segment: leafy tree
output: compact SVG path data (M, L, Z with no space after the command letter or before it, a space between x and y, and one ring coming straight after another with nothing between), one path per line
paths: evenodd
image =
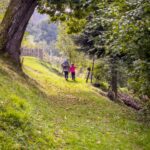
M83 55L83 53L78 51L78 47L77 46L74 42L74 38L73 37L75 36L68 34L66 26L67 25L63 23L59 25L58 28L58 34L56 44L56 48L57 48L63 53L65 57L69 59L70 63L74 63L80 65L78 64L82 64L82 66L86 66L86 56Z
M72 39L70 35L68 35L66 31L65 26L61 24L58 28L58 35L56 45L57 48L64 53L64 55L68 57L70 62L71 63L75 63L76 58L77 56L77 52L75 51L77 48Z
M113 3L114 4L109 6L110 13L108 10L108 15L114 21L110 24L109 28L110 27L107 33L106 32L107 46L107 50L109 54L110 50L116 55L122 55L121 59L127 64L130 77L132 76L133 82L129 82L131 86L134 83L138 83L136 84L138 85L134 84L137 90L135 91L138 93L149 95L150 91L148 90L150 89L149 84L150 79L149 78L150 70L149 66L150 60L150 55L149 51L150 45L150 37L149 30L150 20L149 18L150 14L149 10L150 6L150 2L146 0L141 0L137 2L128 1L125 1L121 4L117 2ZM119 6L118 8L118 4L120 4ZM131 77L130 80L131 81Z
M127 68L130 76L127 78L130 78L130 86L136 87L136 92L149 95L149 81L150 81L149 77L150 72L149 63L149 52L150 44L149 24L150 26L149 15L150 15L149 10L150 2L146 0L141 0L137 2L124 0L120 1L108 1L102 5L101 1L98 6L98 9L89 16L88 24L87 25L77 42L81 41L82 49L90 54L93 54L99 56L109 56L112 65L114 60L118 71L121 68L117 65L122 63L120 62L126 63Z

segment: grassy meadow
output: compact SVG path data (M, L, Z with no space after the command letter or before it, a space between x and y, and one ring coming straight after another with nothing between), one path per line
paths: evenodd
M43 150L47 149L52 150L123 150L150 150L150 129L137 121L137 113L133 110L124 106L119 105L102 96L93 89L90 85L85 83L84 79L77 79L76 83L70 80L66 82L60 73L51 67L51 65L38 59L30 57L25 57L24 62L23 69L26 74L26 77L15 69L3 59L0 59L0 149L5 150L18 150L22 149L37 150Z

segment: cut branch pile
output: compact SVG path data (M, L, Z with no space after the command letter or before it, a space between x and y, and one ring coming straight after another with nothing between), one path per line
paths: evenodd
M133 109L140 110L142 108L139 103L138 103L130 96L126 94L120 93L119 92L118 97L119 99L125 103L123 104L125 104L130 107L135 108Z

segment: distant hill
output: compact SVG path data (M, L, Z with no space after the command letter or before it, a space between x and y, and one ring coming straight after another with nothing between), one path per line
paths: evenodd
M35 41L35 42L39 42L44 41L49 45L51 42L56 40L57 32L57 25L53 23L50 23L49 20L48 16L43 14L41 14L43 15L39 14L36 10L31 18L27 28L27 32L34 37Z
M39 14L36 9L35 11L31 18L29 23L34 24L38 24L43 21L46 20L48 20L49 16L48 18L48 15L44 14Z
M43 41L49 45L51 42L56 40L57 32L57 25L53 23L50 23L49 20L49 16L44 14L39 14L37 10L36 9L30 20L26 31L30 34L29 35L34 37L35 42L39 42ZM0 0L0 22L1 22L4 16L5 12L10 0Z

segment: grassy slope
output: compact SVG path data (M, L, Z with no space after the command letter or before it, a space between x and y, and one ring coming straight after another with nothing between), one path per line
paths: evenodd
M150 149L149 139L150 141L150 130L143 125L137 122L135 113L133 110L118 105L97 94L91 87L80 80L75 83L71 82L67 82L60 76L55 73L58 73L49 66L49 65L34 58L26 57L24 60L24 71L32 78L37 81L35 82L24 78L19 74L12 70L8 64L1 59L0 62L0 133L0 149L44 149L54 149L58 150L62 149L69 150L113 150L146 150Z

